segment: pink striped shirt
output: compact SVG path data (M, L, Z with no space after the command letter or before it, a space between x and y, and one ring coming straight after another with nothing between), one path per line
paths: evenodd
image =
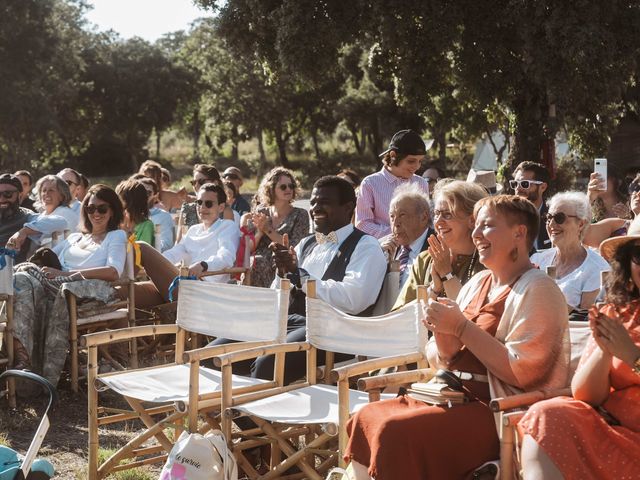
M360 186L357 201L355 219L355 226L361 230L379 239L391 233L389 215L390 203L396 188L402 184L411 183L417 183L428 195L428 181L421 177L414 174L410 179L404 179L397 177L383 167L380 171L365 177Z

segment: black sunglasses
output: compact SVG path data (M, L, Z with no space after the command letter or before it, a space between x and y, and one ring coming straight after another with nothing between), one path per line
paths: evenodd
M278 188L282 191L286 191L287 189L294 190L295 190L295 184L291 183L287 184L282 184L278 185Z
M84 207L84 208L87 213L87 214L92 215L97 212L100 214L105 214L109 211L110 207L109 205L105 204L97 205L89 204Z
M201 206L204 204L204 206L207 208L211 208L218 202L215 202L211 200L203 200L200 199L196 200L196 205Z
M628 194L631 195L634 193L635 193L640 191L640 182L634 182L636 183L631 183L628 188Z
M553 220L556 224L560 225L564 223L568 217L575 218L579 218L575 215L568 215L562 212L557 212L559 213L553 214L547 213L545 216L545 220L547 224L551 222Z
M640 245L635 245L632 247L631 254L631 260L634 264L639 265L640 265Z
M8 199L12 198L13 196L14 195L18 193L18 190L9 190L11 191L6 191L0 192L0 195L5 198Z

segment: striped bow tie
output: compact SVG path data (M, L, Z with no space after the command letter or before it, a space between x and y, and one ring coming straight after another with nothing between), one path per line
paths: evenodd
M337 234L333 231L326 235L319 232L315 232L315 237L318 244L323 244L329 242L336 243L337 245L338 241Z

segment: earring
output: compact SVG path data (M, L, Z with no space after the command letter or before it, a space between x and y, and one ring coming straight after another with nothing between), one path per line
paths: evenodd
M509 254L510 259L514 262L516 262L518 258L518 247L513 247L515 248L511 250Z
M628 292L632 292L635 287L635 282L634 284L633 279L629 279L627 283L626 288Z

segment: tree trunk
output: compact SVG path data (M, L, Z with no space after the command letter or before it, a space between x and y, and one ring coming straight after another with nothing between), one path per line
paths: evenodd
M198 163L200 159L199 145L199 141L201 133L199 115L198 108L194 112L192 136L193 144L193 156L192 163Z
M349 127L349 131L351 132L354 145L358 154L361 155L363 154L363 146L359 138L357 128L353 127ZM363 141L364 139L364 134L363 136Z
M543 117L541 109L546 102L543 101L544 96L538 95L533 88L531 88L519 99L520 101L514 106L515 122L515 129L506 172L505 177L510 176L514 168L522 161L529 161L540 162L542 159L542 147L546 137L544 130L544 121L546 118L546 111ZM527 91L525 86L522 91Z
M376 116L371 122L371 140L370 144L372 153L376 163L378 169L382 167L381 159L379 156L383 149L382 144L382 136L380 132L380 125L379 118Z
M317 129L313 128L311 134L314 149L315 153L316 159L320 160L322 156L319 146L318 138Z
M282 128L279 124L274 130L274 134L276 141L278 149L279 155L279 160L281 165L286 168L291 168L291 165L288 159L286 151L286 142L283 135Z
M257 175L259 179L262 177L266 169L267 158L266 156L263 139L263 133L262 128L259 128L257 134L259 154L259 161Z
M446 147L447 149L446 132L443 130L438 130L435 135L435 142L438 146L438 161L439 165L444 166L447 164Z
M156 131L156 159L158 159L160 158L160 154L161 136L161 130L160 132L157 128Z

